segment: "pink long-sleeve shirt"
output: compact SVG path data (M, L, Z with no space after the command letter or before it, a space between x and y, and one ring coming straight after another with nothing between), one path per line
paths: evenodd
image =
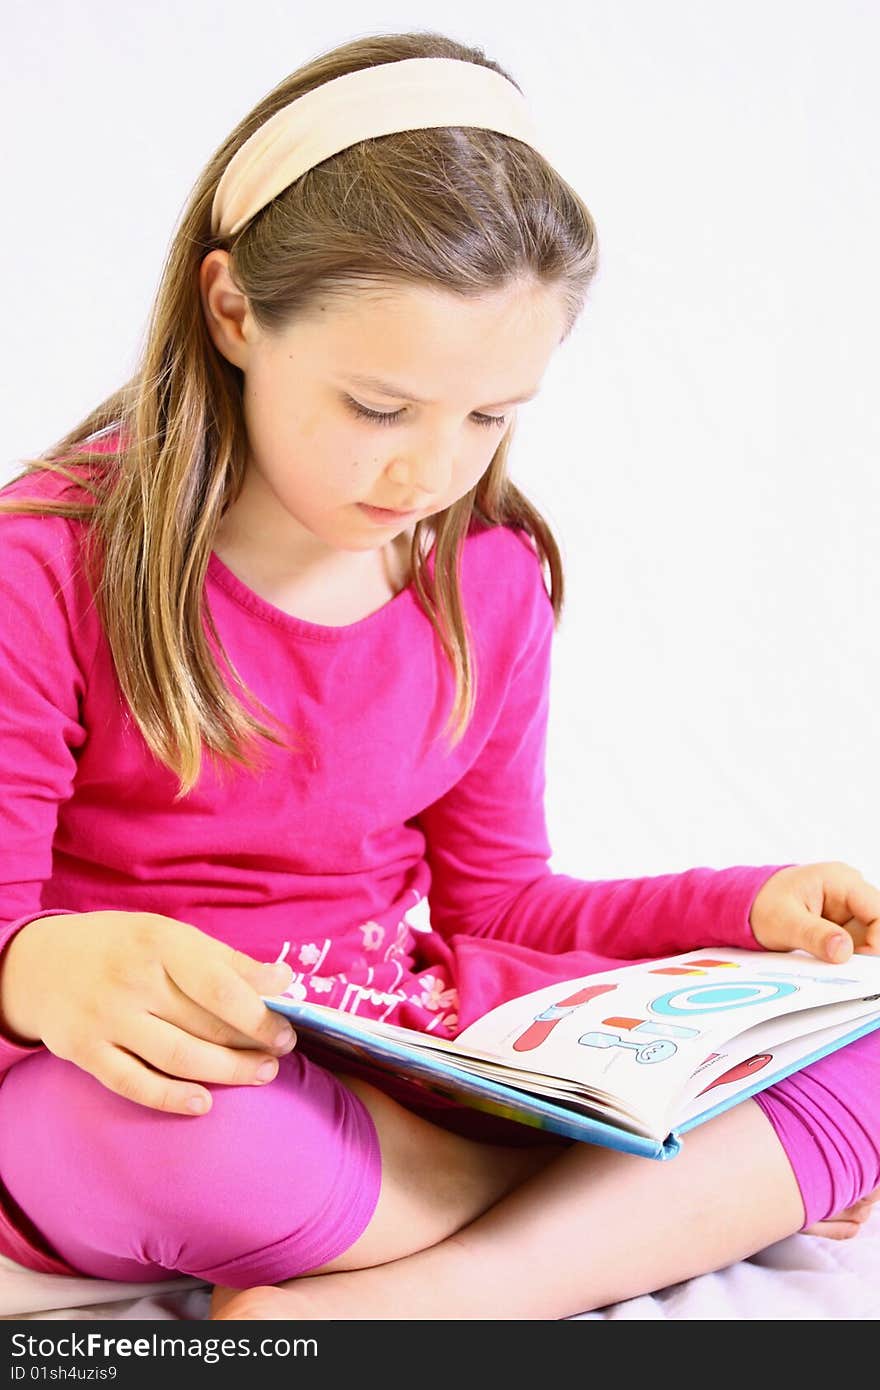
M212 553L203 594L228 655L245 683L303 743L299 753L266 744L267 770L257 777L242 769L219 775L208 755L194 791L175 805L176 777L152 756L125 703L77 550L85 524L64 518L0 514L0 956L14 934L37 917L99 910L148 911L184 921L262 961L288 960L300 997L448 1037L511 995L620 963L707 946L757 947L748 912L761 886L780 866L709 868L635 879L587 881L552 871L543 797L554 616L537 555L526 535L505 527L471 530L463 548L460 582L477 663L478 695L470 726L452 752L442 731L454 694L453 672L411 585L359 622L332 628L292 616L254 592ZM2 1200L0 1185L0 1251L35 1268L53 1269ZM0 489L0 497L58 495L65 483L46 472ZM19 1046L0 1021L0 1075L43 1045Z

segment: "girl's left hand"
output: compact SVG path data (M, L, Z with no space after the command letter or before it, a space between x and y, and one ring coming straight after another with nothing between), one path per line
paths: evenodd
M869 883L857 869L845 863L835 861L813 864L789 866L776 872L761 887L751 907L749 919L755 939L767 950L778 951L801 949L824 961L844 964L853 953L880 954L880 889Z

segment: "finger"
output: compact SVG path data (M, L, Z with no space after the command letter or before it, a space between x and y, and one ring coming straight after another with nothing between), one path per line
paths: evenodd
M796 881L802 897L803 905L810 911L840 925L844 923L851 917L860 915L861 905L857 911L855 904L863 905L880 891L866 881L859 869L852 865L841 861L827 861L801 866L801 875ZM877 916L878 905L876 901L870 916Z
M854 949L853 938L838 923L830 921L808 910L794 907L788 919L791 932L790 938L801 948L819 959L840 964L849 959Z
M213 1103L210 1091L196 1083L200 1080L243 1086L266 1086L278 1073L278 1059L258 1052L230 1052L186 1035L160 1019L152 1019L158 1031L136 1045L146 1051L146 1057L116 1044L101 1044L96 1060L90 1059L88 1069L103 1086L137 1105L179 1115L205 1115ZM161 1056L166 1065L152 1066L154 1056ZM256 1076L260 1066L267 1066L267 1076ZM163 1036L164 1030L179 1037Z
M170 997L168 1002L163 1004L160 1016L183 1031L208 1042L231 1048L252 1049L261 1046L257 1041L201 1006L183 992L173 979L167 977L166 984ZM292 1025L284 1035L285 1018L275 1011L270 1010L275 1023L273 1041L268 1044L276 1055L283 1055L291 1050L297 1040ZM272 982L274 977L268 973L256 986L257 994L279 992ZM255 971L255 978L259 982L259 974Z
M871 952L880 950L880 888L866 880L859 870L853 866L839 861L809 866L815 871L804 887L803 907L810 913L842 928L852 937L856 949Z
M880 890L860 876L847 888L845 902L848 916L854 920L859 932L852 932L858 939L858 945L874 940L875 948L880 938Z
M179 1080L154 1069L124 1048L109 1044L102 1044L97 1054L97 1060L91 1060L87 1068L96 1079L109 1090L134 1103L163 1112L192 1116L206 1113L211 1107L212 1099L209 1091L185 1080Z
M154 1015L143 1014L129 1021L125 1035L120 1041L125 1050L167 1077L223 1085L265 1085L278 1074L279 1057L257 1049L229 1048L206 1041ZM194 1087L189 1086L186 1095L192 1095Z
M201 948L196 952L172 941L165 955L166 972L183 993L204 1009L261 1046L270 1050L289 1025L261 1001L260 992L276 991L279 976L290 969L282 966L280 971L253 961L243 953L216 941L216 955ZM256 984L258 978L266 983Z
M880 954L880 923L874 923L869 929L865 924L853 917L848 920L843 924L854 944L855 953L870 954Z

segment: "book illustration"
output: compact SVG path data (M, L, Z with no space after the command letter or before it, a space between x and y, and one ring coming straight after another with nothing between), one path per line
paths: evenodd
M700 1036L700 1029L646 1019L614 1016L601 1020L604 1027L641 1034L651 1038L652 1042L632 1041L621 1037L619 1032L609 1033L594 1031L582 1035L577 1039L580 1045L604 1048L615 1046L633 1049L635 1061L641 1064L655 1063L674 1056L678 1049L672 1038L689 1039Z
M644 1019L613 1016L602 1020L603 1025L619 1029L625 1029L635 1032L647 1034L653 1037L664 1037L691 1038L699 1036L701 1030L691 1027Z
M777 979L796 979L825 986L829 984L839 988L845 988L858 982L854 977L841 975L830 980L826 976L810 975L800 972L795 975L788 971L769 968L763 971L766 978Z
M560 1020L593 999L616 988L616 984L603 984L580 989L559 1002L548 1007L538 1014L522 1034L512 1041L512 1047L516 1052L530 1051L540 1046L549 1036Z
M740 968L735 961L717 959L702 958L687 965L671 965L658 967L645 972L650 974L675 975L705 974L707 968L721 967L735 969Z
M773 1053L766 1052L754 1055L732 1066L708 1084L699 1094L702 1095L716 1087L737 1082L754 1075L768 1066L773 1060Z
M654 1013L675 1015L684 1014L710 1014L774 1001L797 992L797 986L789 981L745 980L733 984L727 981L685 987L657 997L650 1001L648 1006Z
M738 980L734 983L729 977L723 981L716 980L680 987L646 1001L646 1009L657 1014L670 1016L707 1014L774 1001L796 992L798 986L789 979ZM673 1038L697 1038L702 1030L640 1018L619 1017L602 1019L602 1025L618 1030L610 1033L594 1029L580 1035L575 1041L582 1046L608 1049L614 1047L629 1050L636 1062L642 1065L659 1063L675 1056L678 1050ZM611 983L580 988L536 1015L525 1031L510 1042L514 1052L532 1051L542 1046L561 1020L603 994L617 988ZM711 970L738 971L741 967L734 961L703 958L691 965L661 967L644 972L649 975L689 974L707 977ZM648 1034L652 1041L621 1037L621 1030Z
M676 1043L666 1039L658 1039L642 1043L622 1038L617 1034L595 1031L580 1036L578 1040L580 1045L602 1048L617 1046L633 1050L635 1062L642 1064L650 1064L666 1060L676 1054L678 1050Z

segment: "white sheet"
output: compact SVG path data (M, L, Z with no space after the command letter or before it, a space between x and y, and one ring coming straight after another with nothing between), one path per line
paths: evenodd
M693 1320L877 1320L880 1316L880 1209L876 1208L856 1238L842 1242L798 1234L772 1246L752 1258L655 1293L582 1314L576 1319ZM211 1286L186 1278L161 1284L136 1285L32 1273L0 1255L0 1320L20 1319L29 1320L206 1320Z

